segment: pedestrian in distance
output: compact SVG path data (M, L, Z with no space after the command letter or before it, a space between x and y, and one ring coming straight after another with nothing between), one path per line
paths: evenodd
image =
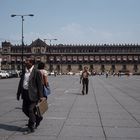
M85 66L80 78L80 84L82 81L82 87L83 85L82 90L82 94L85 95L83 94L88 94L88 91L89 79L88 80L89 74L88 67Z
M35 65L35 62L33 58L27 58L25 62L25 68L21 76L21 77L18 88L17 93L17 100L19 100L21 95L22 100L23 98L22 110L28 118L28 125L27 123L28 129L23 133L26 134L33 133L35 130L39 125L42 118L39 117L36 113L36 106L39 101L44 100L43 94L43 90L41 74L39 70L35 68L34 63Z
M108 70L107 72L106 70L106 78L108 78L109 74Z

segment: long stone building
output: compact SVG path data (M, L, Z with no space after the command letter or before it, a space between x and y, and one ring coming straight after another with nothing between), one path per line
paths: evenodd
M28 56L34 57L37 63L41 61L45 62L46 66L46 69L51 72L53 71L57 71L57 73L65 73L63 74L70 72L70 71L76 73L82 70L85 65L88 66L89 70L92 72L96 72L96 73L108 71L113 73L114 72L123 72L140 73L140 45L136 44L105 44L87 45L66 45L62 44L54 45L49 45L40 39L38 39L34 41L29 45L24 45L23 50L23 58L30 57ZM21 67L21 62L22 46L20 45L13 45L9 42L5 41L6 42L2 42L2 69L15 69L20 70L22 66Z
M1 66L2 58L1 53L2 55L2 48L0 46L0 69L1 71Z

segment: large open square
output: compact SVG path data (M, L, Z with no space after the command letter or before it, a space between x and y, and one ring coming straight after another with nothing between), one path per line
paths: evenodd
M52 93L48 98L49 107L48 111L44 114L44 118L39 127L34 133L27 135L23 135L23 132L26 127L27 119L21 110L22 100L18 101L16 99L16 92L19 80L19 78L3 79L0 80L0 140L66 140L136 140L140 139L140 85L139 87L140 80L140 76L123 76L119 77L115 76L111 76L107 78L104 76L91 76L89 84L89 91L88 95L81 95L81 86L79 82L79 76L49 76L49 80L52 92Z

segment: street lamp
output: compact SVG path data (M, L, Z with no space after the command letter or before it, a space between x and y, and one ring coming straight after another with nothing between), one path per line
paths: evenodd
M55 38L51 39L44 39L44 41L49 40L50 41L50 45L51 47L51 42L52 40L57 41L57 39Z
M63 55L61 53L61 76L62 74L62 59Z
M23 28L23 24L24 18L25 16L29 16L33 17L34 15L33 14L21 15L12 14L11 17L16 17L17 16L21 17L22 23L22 51L21 55L22 65L22 75L23 73L23 60L24 62L23 57L23 51L24 45L24 41Z

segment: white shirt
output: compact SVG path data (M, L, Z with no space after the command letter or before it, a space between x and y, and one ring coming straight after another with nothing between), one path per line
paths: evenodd
M34 67L33 65L29 70L27 69L26 68L26 72L24 76L23 87L25 90L28 90L29 78L32 71Z

